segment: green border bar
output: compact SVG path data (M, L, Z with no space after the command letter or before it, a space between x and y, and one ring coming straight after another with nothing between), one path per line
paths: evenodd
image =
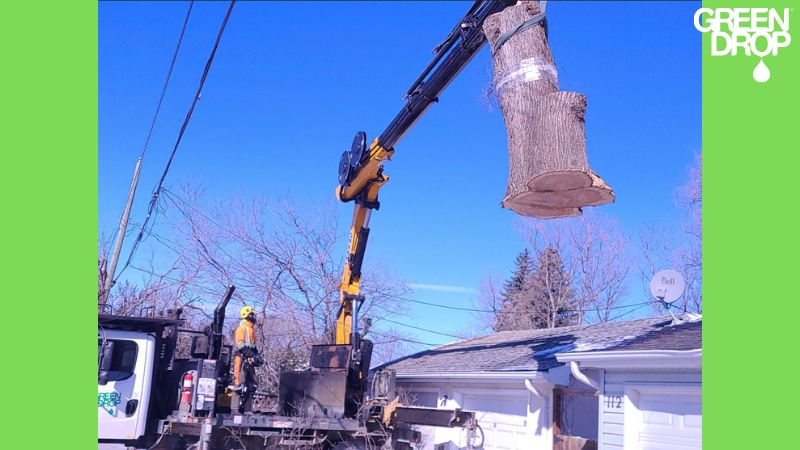
M0 147L3 158L0 168L0 191L2 195L3 314L2 324L4 405L4 448L63 446L70 448L96 448L96 418L93 399L96 392L93 383L95 359L92 343L95 327L95 258L97 213L97 3L86 1L42 1L4 3L0 31L3 56Z
M93 2L55 2L12 3L4 7L3 46L4 74L0 146L3 150L0 178L3 200L2 248L6 260L4 278L7 287L2 335L6 350L6 404L11 406L9 447L14 439L31 446L30 436L48 435L50 442L70 443L73 448L93 448L95 438L94 365L91 342L94 326L97 171L97 4ZM794 430L798 395L792 384L798 312L795 274L800 253L794 216L800 127L798 108L800 104L800 41L764 58L772 74L766 83L755 83L751 73L760 60L754 56L710 56L710 35L703 36L703 101L705 284L704 448L782 448L788 442L784 430ZM736 1L704 1L704 8L793 8L793 2ZM790 22L799 20L798 11L790 11Z
M740 49L737 55L711 56L711 37L709 32L703 35L704 265L705 358L704 365L704 449L738 448L753 449L790 447L785 431L797 429L795 407L799 399L793 381L800 308L796 300L800 292L797 278L799 250L794 202L800 189L798 182L800 79L800 35L798 31L790 45L762 59L771 72L769 80L761 83L754 81L753 72L760 60L757 55L745 56ZM800 10L794 11L791 1L703 1L704 8L790 8L790 32L800 29ZM760 38L756 48L766 48L766 38Z

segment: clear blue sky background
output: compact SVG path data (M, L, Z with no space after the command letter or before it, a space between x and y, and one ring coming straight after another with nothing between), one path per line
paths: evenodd
M469 7L470 2L237 2L199 102L166 181L168 188L190 178L208 185L208 197L257 196L287 196L303 206L333 198L338 160L358 130L367 131L369 141L382 132L403 105L400 96L432 58L431 49L443 40ZM634 235L648 222L677 230L682 214L672 206L675 187L687 180L686 168L701 148L701 35L692 26L692 15L701 2L549 2L548 9L550 44L557 64L562 90L578 91L588 96L587 136L590 165L615 189L616 203L600 208L617 219L625 232ZM506 133L501 113L487 108L481 94L491 81L491 56L485 47L403 140L385 169L391 180L381 191L381 209L372 215L369 255L387 263L393 271L417 287L412 298L426 302L472 308L481 280L489 275L507 277L523 244L515 230L516 215L498 206L505 192L508 169ZM141 153L189 2L100 2L99 7L99 233L112 234L123 207L136 159ZM197 2L194 7L174 73L147 153L131 221L142 223L151 192L169 156L229 3ZM412 304L414 326L451 334L472 320L470 313ZM453 339L410 329L422 341L440 345ZM349 220L352 204L339 206L342 224ZM636 288L629 303L642 302L643 294ZM129 269L126 276L135 281L139 275Z

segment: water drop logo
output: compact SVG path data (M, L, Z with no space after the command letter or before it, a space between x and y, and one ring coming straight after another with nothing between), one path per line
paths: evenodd
M723 56L728 55L735 56L742 53L747 56L756 56L760 59L752 74L755 81L761 83L767 82L772 74L764 61L765 56L777 56L780 49L788 46L791 41L789 30L790 7L780 10L773 8L700 8L694 14L694 25L697 30L703 33L711 32L711 56Z
M770 72L768 67L764 63L762 59L756 67L753 72L753 78L758 82L762 83L767 81L770 77Z

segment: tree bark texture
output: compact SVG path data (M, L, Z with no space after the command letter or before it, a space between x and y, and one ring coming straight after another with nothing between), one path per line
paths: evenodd
M506 194L501 205L522 215L545 219L581 215L581 207L601 205L615 201L613 191L590 167L586 153L585 120L587 101L584 95L576 92L562 92L558 90L558 77L553 57L548 43L544 25L541 23L513 35L494 53L494 92L499 102L507 128L509 152L509 176ZM487 18L482 29L492 47L506 31L535 16L540 10L538 2L519 2L519 3Z

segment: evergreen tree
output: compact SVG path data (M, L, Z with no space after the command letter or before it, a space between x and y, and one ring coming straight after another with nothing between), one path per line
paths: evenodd
M495 322L492 328L495 331L502 331L522 329L528 329L528 324L522 307L525 302L527 288L533 275L532 270L533 266L530 253L526 247L516 258L515 263L515 268L510 279L505 282L501 294L500 305L500 309L495 312Z
M506 281L503 286L505 298L505 294L517 292L524 290L531 277L533 267L530 253L526 247L516 258L515 263L515 268L512 274L512 278Z
M561 327L577 323L576 307L576 297L571 285L571 276L566 270L561 257L556 247L549 245L534 261L530 252L526 249L517 256L512 277L505 282L501 294L500 308L495 314L494 331L522 330Z

